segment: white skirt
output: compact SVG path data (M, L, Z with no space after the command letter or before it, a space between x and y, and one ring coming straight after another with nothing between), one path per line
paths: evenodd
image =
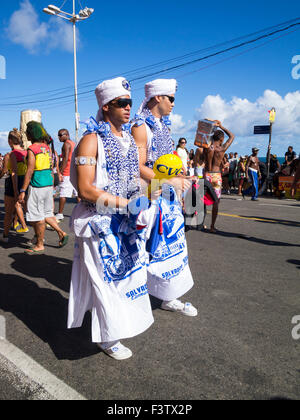
M93 217L89 221L89 226L84 229L84 237L76 237L69 303L68 328L81 328L86 311L90 310L92 317L92 341L98 343L119 340L136 336L150 327L154 321L147 286L147 269L145 255L145 243L133 231L132 235L126 236L126 241L117 240L117 236L109 235L105 238L91 229ZM85 211L82 204L73 211L78 216L80 208ZM96 216L99 222L102 216ZM104 221L107 223L107 216Z
M162 197L156 202L157 212L160 209L161 216L156 218L156 222L152 228L152 233L147 245L147 250L149 254L148 281L148 286L149 294L167 302L178 298L184 295L193 287L194 283L188 261L188 253L185 235L185 227L181 204L177 198L175 191L173 189L173 201L171 196L171 202ZM159 232L161 224L162 232Z

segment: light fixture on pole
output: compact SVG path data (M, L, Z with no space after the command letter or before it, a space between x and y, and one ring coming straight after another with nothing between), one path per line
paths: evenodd
M269 138L269 142L267 156L267 180L269 180L270 173L270 169L271 151L272 131L272 130L274 122L275 124L276 113L276 109L273 107L269 112L270 131Z
M73 13L71 14L63 11L55 5L48 5L48 7L42 10L47 14L59 17L63 19L67 20L73 24L73 38L74 60L74 78L75 100L75 133L76 141L79 142L79 118L80 120L78 109L78 100L77 77L77 64L76 41L76 22L88 19L93 13L94 9L86 7L86 8L80 11L78 15L76 15L75 6L75 0L73 0Z

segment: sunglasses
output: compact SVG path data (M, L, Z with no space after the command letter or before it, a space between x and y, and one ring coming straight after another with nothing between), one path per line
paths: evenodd
M171 104L173 104L175 100L175 97L174 97L167 95L163 95L168 98Z
M132 99L128 98L121 98L115 101L112 101L111 104L112 105L119 108L125 108L129 105L131 108L133 103Z

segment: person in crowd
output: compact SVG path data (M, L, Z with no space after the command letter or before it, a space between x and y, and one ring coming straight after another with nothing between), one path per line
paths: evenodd
M97 344L102 351L115 360L124 360L132 357L132 351L123 345L120 340L137 336L149 328L154 321L148 293L146 258L143 234L144 228L138 230L136 216L132 217L128 210L135 197L141 195L138 149L130 132L129 120L132 104L130 83L124 78L120 77L104 81L97 86L95 93L97 98L99 109L96 119L90 117L86 132L76 148L71 169L71 182L78 192L81 199L72 213L71 226L75 234L75 252L72 273L69 305L68 328L77 328L81 326L86 312L90 309L92 320L92 341Z
M268 171L267 164L261 161L259 161L259 171L260 175L259 180L259 196L261 196L267 192L267 177Z
M77 191L73 187L70 181L70 168L73 151L75 147L75 143L70 139L70 135L68 129L60 129L58 132L58 137L60 142L63 143L62 150L62 158L60 166L59 175L60 182L59 187L59 192L60 196L59 203L59 210L55 217L59 221L63 220L64 218L63 212L67 198L77 197Z
M2 242L8 243L9 239L9 232L16 212L22 227L15 231L20 234L26 233L29 230L26 224L22 207L18 201L19 192L22 187L26 170L27 170L26 161L27 152L23 148L22 138L20 133L16 128L10 132L9 131L8 142L12 151L5 156L2 170L0 176L1 179L7 172L9 175L5 180L5 191L4 196L5 206L4 229L2 238Z
M181 176L165 182L162 186L162 196L152 205L158 208L156 222L147 245L150 263L148 269L148 289L150 294L162 301L161 308L168 311L180 313L189 316L197 316L198 310L189 302L184 303L179 299L193 287L194 283L188 261L187 245L185 235L185 224L181 201L183 190L188 190L192 185L192 181ZM156 160L166 154L172 153L172 140L169 129L169 121L168 117L174 108L177 83L175 79L158 79L145 84L145 98L132 122L132 132L136 143L139 149L140 173L143 180L150 184L155 177L153 169ZM186 139L180 138L177 153L187 161L188 157L186 150Z
M228 161L229 163L229 174L228 178L229 190L230 191L235 188L234 180L236 168L237 162L235 156L234 158L234 153L230 152L232 153L229 153Z
M274 185L274 180L275 174L279 173L281 170L281 166L278 159L276 154L271 154L270 159L270 170L269 175L268 184L267 188L271 191L270 192L272 196L274 192L274 187L276 187L276 185Z
M187 140L184 138L180 138L176 149L178 155L181 159L183 164L183 174L186 175L187 175L188 171L189 153L186 147L187 143Z
M229 182L230 170L230 164L229 159L227 154L225 154L222 163L222 189L225 194L230 195L230 186Z
M0 174L2 172L4 160L4 155L3 157L2 153L0 153Z
M287 152L285 154L285 163L287 166L291 165L291 164L297 157L296 152L294 151L292 146L289 146Z
M195 154L195 153L194 149L191 149L189 153L189 160L194 160Z
M252 155L248 158L246 166L246 169L247 181L248 179L251 185L248 189L243 191L242 193L244 199L246 195L252 195L251 201L258 201L259 187L259 180L261 177L259 165L259 160L258 155L259 149L255 147L253 148L252 149Z
M232 151L229 155L229 165L230 163L229 172L229 176L228 180L229 186L230 191L233 190L235 191L237 182L237 166L239 161L238 154L239 153L232 153Z
M243 187L246 177L246 162L247 162L244 156L240 156L240 158L237 166L237 170L238 188L238 195L241 196L242 196L242 191Z
M291 196L294 198L296 194L297 186L297 184L300 180L300 160L299 158L298 163L296 169L296 170L293 182L291 188Z
M64 231L60 229L54 216L53 209L53 182L51 152L48 144L49 136L41 123L32 121L27 124L26 134L28 139L32 144L28 149L27 162L27 171L25 175L23 184L18 199L20 204L24 204L26 190L29 188L26 219L33 225L37 242L32 247L24 252L29 256L44 254L44 239L46 223L50 225L57 233L59 238L59 247L63 247L67 244L69 236Z
M224 156L226 152L232 144L234 140L235 136L229 130L224 127L220 121L215 120L215 125L220 129L217 129L212 138L212 145L207 149L205 149L205 176L208 181L212 184L218 197L218 201L213 204L212 217L210 232L212 233L216 233L216 230L215 226L218 214L220 199L221 199L222 185L222 164ZM225 139L225 134L229 137L225 144L223 144Z
M195 175L196 176L203 179L205 167L205 156L204 149L198 147L196 151L194 159Z
M194 176L195 174L195 153L194 149L191 149L189 153L188 164L188 168L187 175L190 176Z

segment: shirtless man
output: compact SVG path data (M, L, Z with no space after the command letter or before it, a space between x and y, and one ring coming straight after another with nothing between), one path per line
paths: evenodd
M252 149L252 154L248 159L246 166L246 175L249 181L252 185L247 190L243 191L243 197L252 193L252 201L258 201L259 184L259 180L261 176L259 165L259 159L257 155L258 155L259 149L255 148Z
M215 120L215 125L220 129L215 132L213 136L213 143L209 148L205 150L205 177L213 186L218 197L218 201L214 203L212 211L212 217L210 233L216 233L215 224L217 219L220 200L221 199L222 183L221 165L225 154L228 149L232 144L234 140L235 136L227 129L223 127L220 121ZM224 133L230 138L223 145L225 137Z
M195 173L196 176L201 177L203 176L203 173L205 166L204 149L198 147L196 151L194 159Z

